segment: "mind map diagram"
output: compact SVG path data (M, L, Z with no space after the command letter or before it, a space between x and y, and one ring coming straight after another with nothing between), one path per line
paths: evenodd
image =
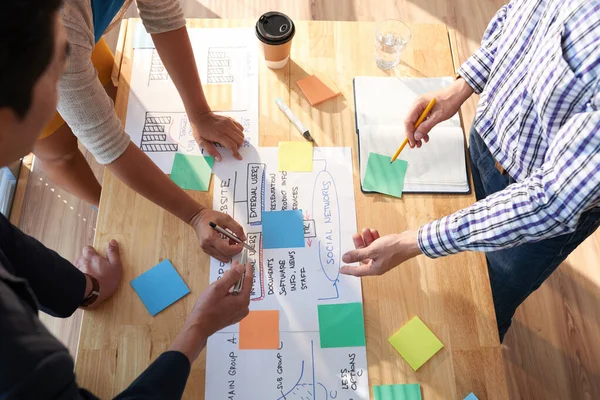
M206 398L329 400L369 399L365 347L321 348L317 310L319 304L362 302L360 280L340 275L341 255L352 246L351 236L356 229L350 148L323 148L315 149L312 173L277 172L277 148L249 148L243 154L244 160L215 166L213 209L232 215L243 226L248 238L247 243L255 250L247 252L254 271L254 280L251 295L251 310L280 310L280 348L276 350L239 350L237 345L239 338L238 325L226 328L209 339L207 353L207 365L211 365L211 370L207 370ZM301 248L263 249L262 221L265 213L280 210L302 210L305 246ZM230 266L211 258L210 281L218 279Z

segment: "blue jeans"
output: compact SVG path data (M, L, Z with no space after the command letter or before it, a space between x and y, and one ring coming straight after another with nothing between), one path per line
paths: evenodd
M571 252L600 226L600 208L596 208L583 213L574 232L543 240L538 242L526 243L512 248L486 253L487 263L501 343L510 326L512 318L518 306L549 277L552 272L564 261ZM509 176L501 174L495 167L495 161L491 153L475 129L471 129L469 151L476 197L479 200L505 188L516 181Z

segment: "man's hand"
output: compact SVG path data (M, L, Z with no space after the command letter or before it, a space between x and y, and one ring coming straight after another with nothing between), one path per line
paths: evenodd
M112 239L108 245L106 253L107 257L102 257L92 246L85 246L82 251L82 256L75 261L75 266L83 272L95 278L99 284L99 295L96 301L87 308L94 308L107 299L112 296L120 284L122 272L122 267L117 240ZM85 296L89 295L86 291Z
M341 269L341 273L348 275L358 276L381 275L402 263L422 253L418 246L416 231L406 231L400 234L393 234L381 237L376 229L364 229L362 235L357 233L353 235L353 239L356 250L350 251L344 254L342 260L346 263L360 262L360 266L352 266L344 265Z
M242 241L246 241L246 236L242 227L228 215L206 208L202 208L192 219L190 223L195 230L199 238L201 246L205 253L223 262L229 262L233 256L241 252L243 246L229 239L223 239L220 234L208 225L211 221L220 226L231 231Z
M414 102L412 107L409 111L405 120L405 131L411 148L415 147L420 148L423 141L428 142L429 138L428 134L433 127L439 123L452 117L460 108L460 107L473 92L472 88L461 78L449 86L438 91L428 93L421 96ZM417 121L433 97L436 97L436 102L426 118L415 131L414 125Z
M239 321L248 315L253 279L253 270L251 263L241 264L234 262L230 270L224 273L222 278L211 284L199 297L182 330L168 350L183 352L192 363L198 356L201 350L205 347L208 337L220 330ZM230 294L230 290L245 273L242 289L239 295Z
M213 143L219 143L229 150L237 160L242 160L239 150L244 142L244 135L242 125L228 117L218 115L208 111L196 116L191 119L193 135L197 143L219 162L223 159Z

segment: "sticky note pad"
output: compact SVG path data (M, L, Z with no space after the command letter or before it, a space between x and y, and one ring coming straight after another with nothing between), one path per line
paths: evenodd
M404 184L404 180L408 164L406 161L397 159L390 165L391 157L375 153L370 153L362 186L365 191L373 191L396 197L401 198Z
M210 156L199 156L176 153L174 159L170 179L183 189L202 191L207 191L209 187L210 183L212 169L214 162L214 158Z
M395 384L393 385L385 385L373 386L374 398L376 400L422 400L420 386L419 384Z
M340 94L338 90L332 85L336 91L333 90L320 79L316 76L312 75L295 82L298 86L311 105L314 106L333 98Z
M364 321L362 303L358 302L354 303L330 304L324 304L318 305L318 316L321 348L331 348L346 347L365 346L365 338Z
M299 172L311 172L313 168L313 147L312 143L305 141L304 142L296 141L294 142L279 142L278 153L278 171Z
M281 211L262 212L262 219L263 249L289 248L305 247L303 216L301 210L287 210Z
M444 346L441 342L417 316L408 322L408 323L392 336L388 339L392 345L412 367L415 371L419 368Z
M156 266L145 272L130 282L132 286L152 316L154 316L158 313L186 295L191 292L169 260L164 260Z
M478 399L475 395L475 394L471 392L468 396L463 399L466 400L478 400Z
M277 349L280 347L279 334L279 310L259 310L255 311L250 311L246 317L240 321L239 330L239 350L265 349Z

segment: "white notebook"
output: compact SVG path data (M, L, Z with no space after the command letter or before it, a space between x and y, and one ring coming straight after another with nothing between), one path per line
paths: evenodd
M406 114L416 98L421 94L440 89L452 83L452 77L434 78L359 77L354 78L354 91L357 129L359 145L359 159L362 186L369 154L373 152L392 157L405 138L404 121ZM450 119L439 124L429 133L430 141L419 149L406 146L398 158L408 162L403 193L470 193L470 187L467 172L464 135L458 114L454 114Z

